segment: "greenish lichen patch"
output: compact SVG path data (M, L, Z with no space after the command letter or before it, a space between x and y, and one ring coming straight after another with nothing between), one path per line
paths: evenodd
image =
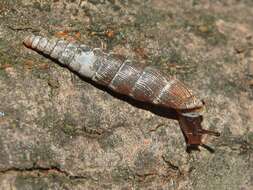
M20 5L21 3L21 1L15 0L1 0L0 5L0 10L5 10L12 7L13 3L14 4Z
M100 144L103 149L108 150L113 149L117 147L119 147L123 145L123 141L121 137L122 136L120 136L116 134L110 134L112 135L104 136L104 138L99 139Z
M55 156L54 152L52 151L50 147L50 143L49 143L44 142L39 144L27 146L23 144L20 144L20 152L22 152L23 153L18 155L20 155L19 160L22 162L31 162L33 163L40 162L47 165L54 161L53 160Z
M249 132L247 135L247 139L252 145L253 143L253 132Z
M197 19L199 19L197 23L198 24L193 25L192 30L198 35L205 39L206 39L206 41L212 45L214 45L225 44L227 40L225 35L219 32L215 24L215 22L217 19L215 16L206 14L207 15L203 14Z
M175 49L171 48L170 50L165 52L160 52L162 53L156 56L151 57L148 61L149 61L151 65L157 65L155 66L162 65L166 65L170 64L172 65L183 64L185 63L184 59L181 54L180 51L176 51Z
M144 173L147 171L153 170L155 166L156 159L155 155L151 152L147 150L140 150L137 154L136 158L134 162L135 168L136 166L137 171L140 171Z
M174 45L168 45L168 47L158 55L154 56L151 55L148 59L147 62L151 65L158 68L159 69L171 76L179 75L178 76L179 79L186 80L184 79L190 80L195 74L193 73L197 72L197 66L199 65L196 65L194 60L186 56L184 50L183 51L181 47L176 48L172 46Z
M218 81L216 77L214 77L213 76L211 81L217 80L216 81L215 83L212 82L208 84L209 89L216 93L220 93L224 94L229 97L235 97L237 96L239 92L241 92L245 91L245 85L244 85L237 80L233 80L235 79L223 77L219 77L219 79Z
M17 58L15 60L14 56L15 58L14 51L13 54L7 53L11 51L11 49L8 45L8 42L5 40L1 38L0 39L0 77L4 77L3 78L8 80L9 77L6 72L6 69L13 67L17 67L17 63L19 62Z
M34 9L36 9L40 11L44 11L49 12L51 11L51 7L49 1L47 2L48 1L44 1L43 5L42 2L34 2L33 5Z
M40 171L41 170L36 170L28 172L25 171L18 174L15 180L14 184L17 189L25 189L29 190L30 189L34 190L59 189L70 189L78 187L80 185L84 185L83 181L78 179L70 180L68 177L61 174L57 174L57 172L52 170L53 171L47 170L49 171L44 170Z
M57 118L59 117L57 113L54 109L46 109L44 113L44 116L39 118L36 120L37 126L39 126L41 128L50 129L54 128L55 124L57 123L59 119Z
M15 180L15 185L17 189L29 189L38 190L47 189L49 188L48 183L49 182L45 179L31 176L24 176L20 175L22 176L17 176Z
M81 134L80 129L77 128L77 124L75 119L69 114L65 114L64 120L56 120L56 121L50 130L52 136L55 140L57 142L61 144L63 144L67 143L73 138Z
M7 41L1 38L0 39L0 67L4 65L5 64L9 64L13 66L14 65L16 61L14 61L12 55L9 53L8 52L12 49L9 46Z
M133 180L133 171L127 166L120 165L116 167L115 166L115 170L114 168L112 172L112 177L113 181L115 181L117 183L121 183L123 184L130 180Z
M134 24L135 28L140 30L143 31L148 27L148 28L152 27L157 26L158 23L162 21L163 22L167 19L169 18L167 17L171 15L167 12L160 10L155 9L149 6L143 6L137 13L135 16L135 19Z
M126 43L130 43L133 47L137 47L144 36L152 36L157 34L158 27L157 26L160 22L165 23L167 18L170 13L166 11L157 10L151 6L135 2L139 7L138 12L133 8L131 11L130 7L134 7L134 3L129 4L129 13L132 17L131 21L126 20L125 15L121 11L121 9L117 9L112 13L110 14L102 12L96 13L90 13L93 15L89 29L91 36L95 42L99 42L99 39L104 41L107 45L107 49L111 49L117 45L125 44ZM111 31L114 33L113 36L107 35L107 31ZM120 5L124 8L125 8L122 1ZM118 15L118 18L115 17L115 14Z
M199 163L201 167L192 171L191 177L195 178L193 185L194 189L202 189L207 187L210 189L227 189L236 190L241 188L243 184L247 183L250 179L250 176L252 172L252 168L248 165L247 156L242 156L235 154L227 154L227 152L223 150L219 150L221 151L217 151L215 155L207 161ZM203 173L205 177L198 177L196 176L198 172ZM235 162L236 159L239 162ZM240 177L237 177L239 173Z
M103 116L101 115L103 111L103 109L101 107L97 106L94 104L93 104L88 108L91 110L88 114L87 116L88 116L84 123L84 127L86 128L93 129L95 130L100 128L102 126L101 119Z
M219 31L216 25L216 22L219 17L218 16L218 15L204 13L202 12L191 12L192 14L189 13L185 15L186 17L181 20L179 18L178 22L174 23L173 28L179 28L183 27L187 30L194 33L195 35L199 36L204 39L207 43L214 46L219 45L226 45L227 41L227 36Z
M3 142L1 135L0 138L0 159L1 157L0 162L0 167L1 167L5 166L8 162L9 161L8 154L5 150L4 145L4 140Z

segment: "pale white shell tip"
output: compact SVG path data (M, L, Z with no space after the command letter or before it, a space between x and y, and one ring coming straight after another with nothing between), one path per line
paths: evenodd
M32 45L33 40L35 36L36 35L30 35L26 37L25 38L23 42L24 45L28 47L31 47Z

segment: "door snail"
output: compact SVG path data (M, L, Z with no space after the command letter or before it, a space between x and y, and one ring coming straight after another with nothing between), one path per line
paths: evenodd
M218 132L203 129L201 125L203 118L199 111L204 105L203 101L199 100L184 84L175 78L166 75L154 68L148 66L146 67L138 66L130 60L111 54L104 53L98 48L92 49L84 45L80 45L55 38L49 39L40 36L30 35L25 38L23 43L27 47L48 56L53 59L58 61L66 67L84 77L86 77L99 84L109 88L117 93L129 96L138 101L145 102L159 106L175 110L177 114L177 118L181 129L185 138L187 146L187 150L198 149L198 146L203 146L211 151L212 149L203 143L202 140L204 134L219 136Z

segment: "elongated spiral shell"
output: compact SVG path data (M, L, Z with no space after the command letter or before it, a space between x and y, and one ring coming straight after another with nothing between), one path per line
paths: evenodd
M62 64L74 71L85 77L91 78L94 81L110 88L119 93L130 96L137 100L175 109L178 110L187 110L200 108L203 106L202 102L193 95L193 94L183 83L176 79L168 76L156 69L151 67L142 67L138 66L131 61L115 55L103 53L100 49L92 49L84 45L79 45L62 40L56 39L49 39L39 36L30 35L24 40L24 44L28 47L49 56L54 59L58 60Z

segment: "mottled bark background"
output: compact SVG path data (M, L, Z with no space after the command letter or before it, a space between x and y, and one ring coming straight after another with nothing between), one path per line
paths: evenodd
M239 190L253 190L253 37L253 0L247 0L118 0L42 0L0 0L0 190L18 190L71 189L75 190L88 189L125 189L212 190L216 189ZM50 60L24 47L21 42L25 36L31 33L50 37L54 36L115 52L136 60L142 64L151 65L179 78L198 93L206 102L203 126L221 132L221 138L209 137L205 139L216 151L212 154L202 148L200 152L186 153L184 140L177 121L159 116L139 105L131 102L84 80Z

